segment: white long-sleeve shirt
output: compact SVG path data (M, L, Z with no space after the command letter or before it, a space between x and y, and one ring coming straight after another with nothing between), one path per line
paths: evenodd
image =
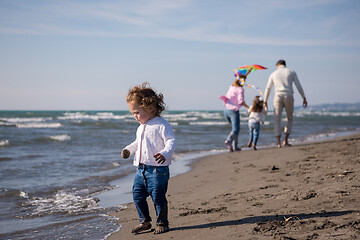
M135 154L133 165L137 166L141 163L146 165L157 166L169 166L171 163L172 155L175 149L176 143L175 136L172 129L170 125L166 120L161 117L156 117L151 119L144 124L141 124L138 128L136 134L136 138L134 142L124 148L129 150L131 155ZM160 153L165 157L166 161L162 164L160 164L155 160L154 155Z
M287 68L283 65L280 65L269 77L267 85L265 90L264 97L264 102L267 102L269 96L271 91L272 87L275 86L275 95L285 95L292 96L294 91L292 86L294 82L302 98L306 98L302 87L299 81L296 73Z
M263 123L265 119L265 115L267 115L267 112L266 108L263 108L261 112L253 112L252 110L252 106L248 109L249 117L248 121L251 122L256 122Z

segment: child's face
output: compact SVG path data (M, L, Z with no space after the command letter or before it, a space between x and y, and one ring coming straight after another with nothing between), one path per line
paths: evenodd
M155 117L155 114L141 107L140 106L140 105L133 101L128 103L129 110L134 117L140 124L144 124L149 120Z

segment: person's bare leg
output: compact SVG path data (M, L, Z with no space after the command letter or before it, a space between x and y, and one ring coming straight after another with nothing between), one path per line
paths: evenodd
M280 140L281 136L276 136L277 142L277 147L280 148L281 148L281 138Z
M285 133L285 138L283 144L285 146L291 146L291 143L290 145L288 141L289 135L289 133Z

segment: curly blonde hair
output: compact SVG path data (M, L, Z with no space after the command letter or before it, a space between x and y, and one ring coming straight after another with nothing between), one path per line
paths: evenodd
M159 93L157 93L150 87L149 83L145 82L140 85L137 85L130 89L129 90L128 94L126 99L128 103L132 102L136 102L140 107L149 111L153 113L157 116L160 116L161 112L165 110L165 104L163 100L163 94Z

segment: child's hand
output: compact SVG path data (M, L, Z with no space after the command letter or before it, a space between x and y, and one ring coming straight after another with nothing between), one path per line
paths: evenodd
M121 156L125 159L127 159L130 155L130 151L126 149L123 149L121 153Z
M158 153L154 155L155 160L160 164L163 164L166 160L166 158L160 153Z

